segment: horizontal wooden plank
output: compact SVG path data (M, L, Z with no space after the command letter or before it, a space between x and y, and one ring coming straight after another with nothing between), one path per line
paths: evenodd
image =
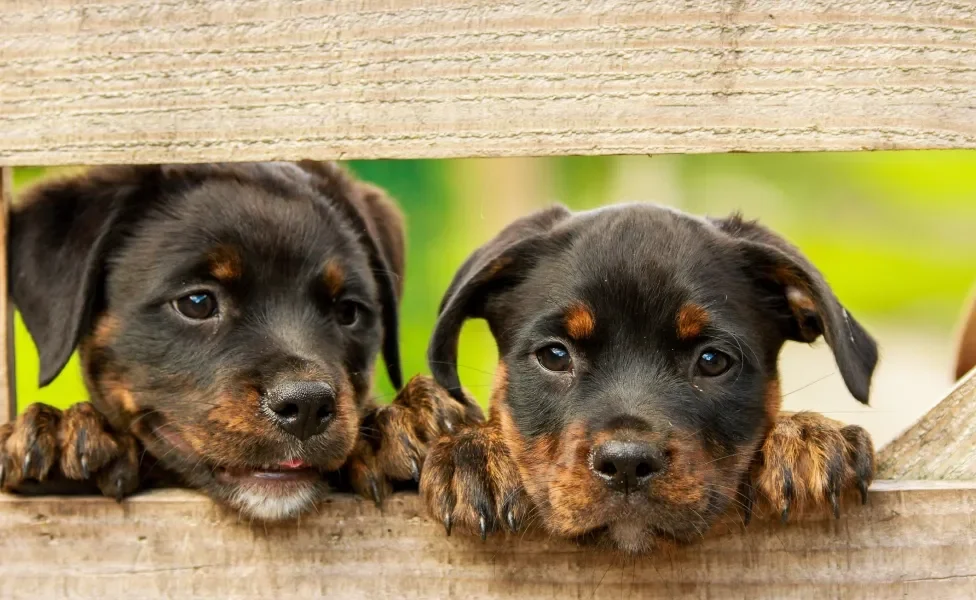
M840 520L807 517L789 525L759 520L743 531L711 536L694 546L639 560L603 550L586 549L534 534L502 536L485 542L459 532L448 538L441 527L426 518L416 495L395 495L381 512L371 504L347 497L336 497L314 517L274 529L238 522L234 516L220 514L207 499L184 492L166 491L133 498L120 505L105 499L26 498L0 497L0 597L7 599L72 598L309 598L455 598L469 600L502 598L539 599L570 598L810 598L955 598L976 596L976 537L971 516L976 508L976 482L879 482L874 484L868 506L848 507Z
M971 0L539 0L499 2L495 0L100 0L7 0L0 17L0 165L318 158L438 157L578 154L976 147L976 4Z

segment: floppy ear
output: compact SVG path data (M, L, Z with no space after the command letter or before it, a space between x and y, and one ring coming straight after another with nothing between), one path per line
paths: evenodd
M400 390L403 380L399 349L398 322L399 301L402 295L405 266L405 239L402 213L384 191L377 187L357 180L348 174L336 163L305 160L297 163L299 167L317 178L318 187L330 198L340 200L339 207L362 234L361 238L368 251L374 276L379 288L384 333L382 350L388 376L395 389Z
M374 186L356 181L359 200L359 209L365 216L369 236L376 259L373 269L380 288L382 302L384 334L383 353L388 375L393 386L398 390L402 387L403 381L399 350L398 319L399 302L402 297L405 268L405 240L402 214L386 193Z
M878 348L876 342L839 302L819 271L789 242L754 221L744 221L737 214L727 219L713 221L717 226L735 239L737 247L746 261L746 270L762 291L764 304L772 311L786 339L810 343L823 335L833 353L846 385L853 396L862 403L868 404L871 379L878 360Z
M402 213L385 191L373 185L357 181L357 185L362 203L362 209L372 223L374 239L378 250L390 270L397 300L402 298L405 269L405 235L404 218Z
M497 236L470 255L455 275L441 303L437 320L428 351L429 366L436 381L463 405L469 402L462 391L457 371L458 344L462 325L469 318L490 318L491 301L495 293L518 283L543 252L550 240L548 235L556 225L570 217L570 211L561 205L556 205L515 221L502 230Z
M40 364L39 384L43 387L55 379L67 362L80 339L89 329L96 298L100 292L105 258L108 250L110 234L127 198L135 192L148 168L103 167L74 177L42 183L28 192L11 212L8 276L12 297L39 352Z

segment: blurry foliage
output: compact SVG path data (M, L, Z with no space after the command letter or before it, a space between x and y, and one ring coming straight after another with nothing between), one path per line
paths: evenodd
M948 336L965 296L976 279L976 151L929 151L923 152L686 155L676 156L529 158L531 168L512 170L512 177L524 177L527 171L542 179L543 196L514 207L502 197L493 202L493 188L508 189L498 178L498 169L473 183L466 178L490 161L354 161L348 164L360 177L385 187L401 204L408 221L408 267L401 321L401 339L405 374L426 372L426 346L441 295L464 258L508 221L557 199L578 210L624 200L648 200L674 205L694 213L723 215L740 209L747 218L758 218L793 241L820 267L844 303L863 320L889 322L901 327L933 329ZM76 357L49 388L37 390L37 352L18 317L16 332L18 397L21 407L38 400L61 406L86 398ZM497 354L488 330L481 322L465 326L460 355L460 374L467 388L485 403ZM14 183L18 188L45 174L43 169L17 169ZM388 401L393 393L380 366L377 375L377 395ZM476 204L467 199L474 194L480 199Z

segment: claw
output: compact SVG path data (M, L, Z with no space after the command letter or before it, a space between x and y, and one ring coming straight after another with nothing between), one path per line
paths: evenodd
M483 514L479 516L480 535L483 542L487 537L487 522L486 518Z
M868 485L866 481L862 479L858 479L858 488L860 492L862 503L862 505L866 505L868 501Z
M829 499L833 515L836 521L840 519L840 506L841 484L841 477L836 470L833 470L829 479L829 489L828 491Z
M372 497L374 502L377 507L380 507L382 502L380 496L378 485L375 478L370 475L369 477L369 481L371 492Z
M450 513L446 513L443 520L443 524L445 528L447 536L451 536L452 526L452 519Z
M783 493L784 501L784 507L781 514L781 520L784 524L788 522L792 497L794 492L792 471L786 469L784 472Z
M32 455L34 454L32 449L26 453L22 466L22 471L24 479L28 478L29 471L33 461Z
M89 474L87 466L87 460L85 456L84 447L87 440L87 429L81 428L76 439L75 450L77 454L81 457L81 465L84 479L89 479Z
M509 497L501 509L505 516L506 523L510 531L514 532L518 532L519 526L514 505L518 501L513 497Z
M411 459L411 472L412 476L415 481L419 482L421 477L420 468L416 459Z
M755 499L755 488L746 481L743 485L745 494L742 494L744 500L743 504L744 514L744 521L743 519L744 526L748 527L751 522Z
M116 490L115 498L116 502L121 504L123 500L124 496L123 480L121 476L118 476L115 482Z
M88 466L88 460L86 456L82 456L80 460L81 469L82 471L82 475L84 480L90 479L90 472Z
M4 460L0 458L0 489L2 489L5 481L6 472L5 467Z

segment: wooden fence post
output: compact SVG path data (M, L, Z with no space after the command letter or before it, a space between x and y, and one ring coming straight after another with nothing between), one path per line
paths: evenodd
M0 423L5 423L11 420L16 413L16 394L13 340L14 336L13 321L13 309L8 297L8 277L7 258L9 211L12 202L13 186L13 168L3 166L0 170L0 186L2 197L0 201Z
M976 480L976 367L956 384L949 394L916 423L879 451L877 459L879 477L886 479L909 480Z

